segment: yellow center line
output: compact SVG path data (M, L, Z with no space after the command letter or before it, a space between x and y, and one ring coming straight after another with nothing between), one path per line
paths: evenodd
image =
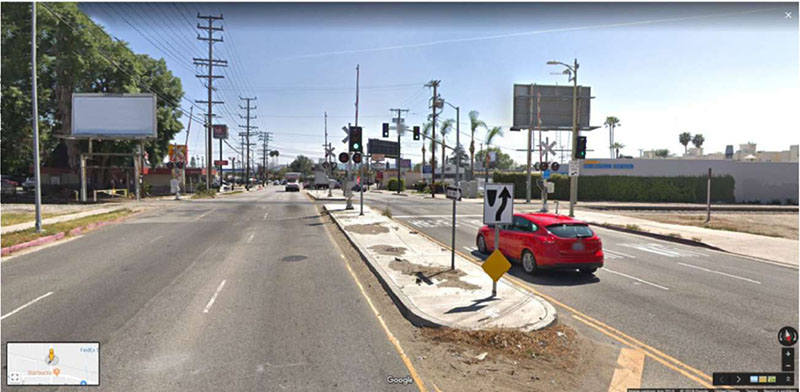
M629 346L643 350L647 356L652 358L670 368L708 388L715 388L711 383L713 381L712 377L697 369L684 363L677 359L664 353L657 349L610 326L583 313L572 307L561 302L550 296L540 292L533 288L519 281L516 277L505 275L504 279L521 288L533 293L574 314L576 319L618 341ZM393 221L409 229L414 231L445 248L449 248L450 246L417 229L410 226L403 221L393 219ZM480 266L480 262L475 257L456 250L460 256Z

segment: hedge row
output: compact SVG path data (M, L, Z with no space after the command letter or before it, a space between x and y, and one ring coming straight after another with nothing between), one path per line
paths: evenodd
M579 182L578 201L663 202L700 203L706 202L707 180L706 176L646 177L624 176L581 176ZM735 202L734 191L735 182L733 177L729 175L712 177L711 196L712 202L724 202L731 203ZM526 173L507 173L495 172L492 179L497 183L515 183L515 198L526 198ZM548 181L555 183L555 192L549 195L550 199L569 200L569 177L562 175L552 175ZM539 174L532 175L531 198L540 198L540 191L536 185Z
M391 191L397 191L398 185L398 180L395 178L390 178L388 182L388 190ZM403 191L405 190L405 180L401 178L400 183L400 190Z

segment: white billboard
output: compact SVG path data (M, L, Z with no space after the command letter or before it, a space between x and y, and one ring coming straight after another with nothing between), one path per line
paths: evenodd
M157 137L156 94L115 94L93 93L74 93L72 99L72 136L79 138L116 139L134 139L153 138Z

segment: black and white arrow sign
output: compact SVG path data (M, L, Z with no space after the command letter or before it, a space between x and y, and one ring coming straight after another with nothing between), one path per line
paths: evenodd
M485 224L511 224L513 217L513 206L514 184L488 184L485 186L484 203L484 209L483 220Z

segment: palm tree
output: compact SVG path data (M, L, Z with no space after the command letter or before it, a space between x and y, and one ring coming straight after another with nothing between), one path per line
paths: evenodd
M469 149L470 153L470 179L474 179L474 161L475 145L474 141L475 137L475 133L478 127L482 127L486 128L486 123L478 119L479 112L474 110L469 112L470 125L471 133L471 141Z
M691 142L692 138L691 134L688 132L684 132L679 135L679 140L682 145L684 145L684 149L685 149L684 153L685 155L688 151L688 144Z
M615 147L614 138L614 131L617 126L621 126L620 121L617 117L613 116L608 116L605 121L604 126L609 128L609 142L610 152L612 159L614 156L614 145ZM617 154L618 156L618 151Z
M424 169L426 158L426 151L425 142L426 140L430 135L432 124L431 122L426 122L423 126L421 131L423 144L422 142L422 163L423 171L424 173Z
M486 148L487 153L485 154L486 158L485 157L486 162L485 167L485 180L488 184L488 169L489 157L488 150L494 140L495 137L499 136L503 136L503 132L501 127L492 127L491 129L487 127L486 140L485 140L487 145Z
M618 143L620 142L615 142L612 146L612 147L615 151L615 155L614 157L618 159L619 157L619 150L625 147L624 144Z
M705 140L702 134L696 134L692 139L692 143L695 147L699 149L701 147Z
M446 136L450 131L454 129L455 121L452 119L448 119L443 122L440 128L441 141L442 153L442 178L442 182L444 182L445 176L446 154Z

